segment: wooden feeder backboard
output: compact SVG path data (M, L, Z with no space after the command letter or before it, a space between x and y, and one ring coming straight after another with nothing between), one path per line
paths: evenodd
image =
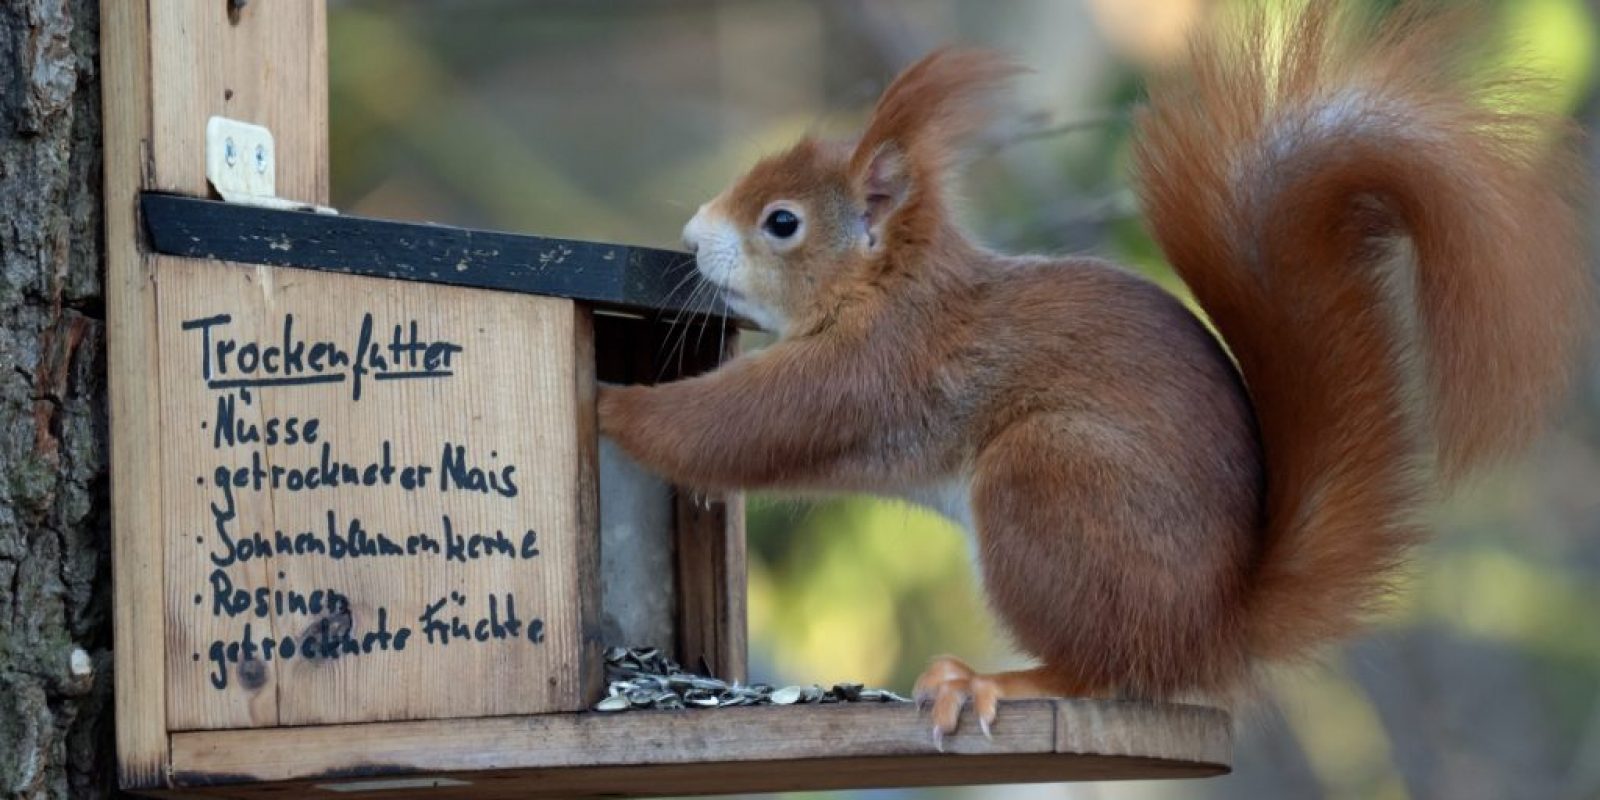
M156 268L162 450L150 467L159 471L165 536L168 725L180 730L526 714L579 708L577 550L577 446L573 311L568 300L161 257Z

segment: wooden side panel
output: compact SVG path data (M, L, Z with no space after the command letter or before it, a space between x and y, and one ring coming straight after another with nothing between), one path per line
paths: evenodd
M151 84L148 8L145 2L106 0L102 3L101 41L106 221L106 275L111 443L116 732L119 781L126 788L148 788L165 784L168 746L165 712L161 511L156 476L148 467L159 457L159 365L156 355L155 297L149 262L139 248L137 194L148 181Z
M592 443L580 447L580 429L593 427L591 391L576 382L580 314L565 300L162 257L157 263L163 395L163 504L167 542L168 717L171 730L522 714L581 708L581 656L584 597L577 576L581 554L593 546L592 491L580 488Z
M605 686L603 654L605 646L602 624L601 536L599 484L600 476L594 315L588 307L567 303L572 319L572 383L575 424L571 473L574 493L572 546L575 569L570 587L578 607L579 624L577 654L578 707L588 707L603 697Z
M728 680L747 680L746 565L743 498L741 494L703 498L681 492L676 499L677 580L679 592L679 653L684 663L694 669L705 669Z
M681 662L730 680L746 680L748 643L746 547L743 494L704 497L680 491L675 498L676 513L677 583L679 598L679 653ZM678 374L689 375L709 371L738 351L737 330L722 331L710 330L685 337L687 357L679 362Z

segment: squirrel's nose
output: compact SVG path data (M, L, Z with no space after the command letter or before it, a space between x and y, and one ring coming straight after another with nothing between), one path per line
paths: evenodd
M698 208L696 213L683 228L682 235L682 243L685 249L691 254L697 254L703 226L703 221L707 207L703 204Z

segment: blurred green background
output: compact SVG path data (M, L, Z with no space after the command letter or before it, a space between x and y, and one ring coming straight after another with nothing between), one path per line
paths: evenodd
M1006 251L1095 252L1131 263L1181 292L1141 228L1125 184L1126 118L1142 72L1172 57L1203 0L672 0L473 0L332 0L329 33L334 200L346 212L671 247L691 211L754 160L810 129L851 130L894 71L943 41L982 43L1008 51L1035 70L1019 82L1017 104L967 181L968 223L983 241ZM862 797L1160 798L1165 797L1600 798L1600 373L1591 357L1573 410L1523 464L1488 475L1456 493L1436 514L1442 533L1419 557L1393 612L1364 639L1328 655L1322 665L1275 676L1272 693L1243 725L1234 776L1201 783L1078 785L852 793ZM851 680L906 689L929 658L949 651L987 668L1023 663L985 611L964 534L931 513L860 497L808 503L754 497L749 516L752 677L780 684ZM1598 1L1508 0L1498 5L1501 32L1526 45L1561 110L1592 126L1600 121Z

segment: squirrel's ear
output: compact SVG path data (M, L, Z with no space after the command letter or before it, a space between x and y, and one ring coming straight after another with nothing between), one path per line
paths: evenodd
M1021 70L1004 57L981 50L943 48L926 56L902 72L885 91L851 157L850 171L865 199L868 229L875 244L889 219L925 194L936 194L970 139L983 127L1002 84Z
M885 223L905 201L911 187L911 178L904 155L897 146L891 143L886 143L878 148L867 162L862 175L862 190L865 201L864 222L870 248L876 248L881 241Z

